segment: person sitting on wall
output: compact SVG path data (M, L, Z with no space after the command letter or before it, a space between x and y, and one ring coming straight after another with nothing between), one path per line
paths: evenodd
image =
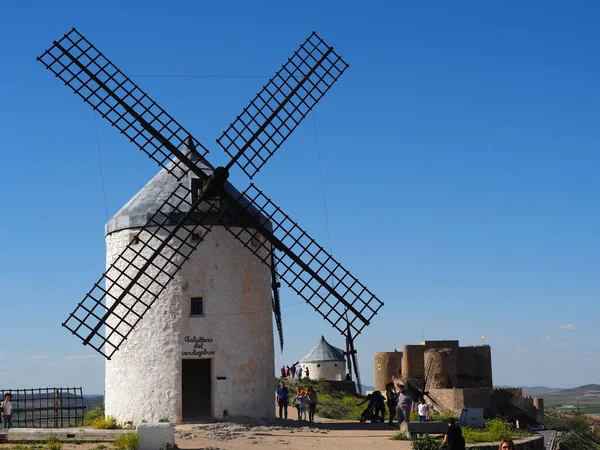
M465 441L462 435L462 430L460 426L456 425L454 417L448 420L448 427L443 439L442 444L442 449L447 450L465 450Z

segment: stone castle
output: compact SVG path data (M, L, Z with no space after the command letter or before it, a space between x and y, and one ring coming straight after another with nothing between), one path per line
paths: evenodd
M493 389L491 349L489 345L471 346L460 347L458 340L443 340L439 341L423 341L416 345L404 345L403 351L383 352L374 353L375 389L385 392L386 384L393 379L409 380L429 392L430 399L434 402L434 407L442 412L451 412L459 416L463 408L482 408L489 413L496 411L515 414L517 416L524 415L535 420L543 411L543 400L524 397L521 389Z

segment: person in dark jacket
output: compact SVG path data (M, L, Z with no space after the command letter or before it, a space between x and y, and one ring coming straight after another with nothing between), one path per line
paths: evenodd
M455 423L455 419L451 418L448 422L448 427L446 433L442 442L442 449L447 450L465 450L465 441L462 435L462 429Z
M394 383L392 381L386 385L386 396L387 404L389 412L389 420L388 425L393 426L394 424L394 419L396 415L396 407L397 409L396 397L397 393L396 392Z
M309 420L310 422L314 422L314 418L316 411L316 407L318 402L318 398L316 392L309 386L307 389L307 394L309 401Z

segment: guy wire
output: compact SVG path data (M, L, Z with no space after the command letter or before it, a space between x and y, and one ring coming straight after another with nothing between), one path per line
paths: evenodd
M100 146L99 135L96 116L96 112L97 111L93 110L94 123L96 139L99 167L101 181L101 185L103 194L104 206L106 219L107 223L109 219L108 214L105 187L103 172L101 155Z
M331 236L328 217L328 212L325 193L323 177L319 146L317 131L316 126L315 116L314 112L311 112L312 119L313 123L313 127L315 139L315 143L317 156L317 160L319 169L322 197L324 207L326 227L327 231L329 246L329 251L330 255L333 255ZM333 274L331 274L329 278L331 278Z

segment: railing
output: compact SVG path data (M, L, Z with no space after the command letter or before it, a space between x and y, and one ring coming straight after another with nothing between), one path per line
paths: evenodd
M4 401L5 395L10 393L13 409L12 426L16 428L63 428L83 425L85 409L82 388L38 388L34 389L16 389L0 390L0 401Z

